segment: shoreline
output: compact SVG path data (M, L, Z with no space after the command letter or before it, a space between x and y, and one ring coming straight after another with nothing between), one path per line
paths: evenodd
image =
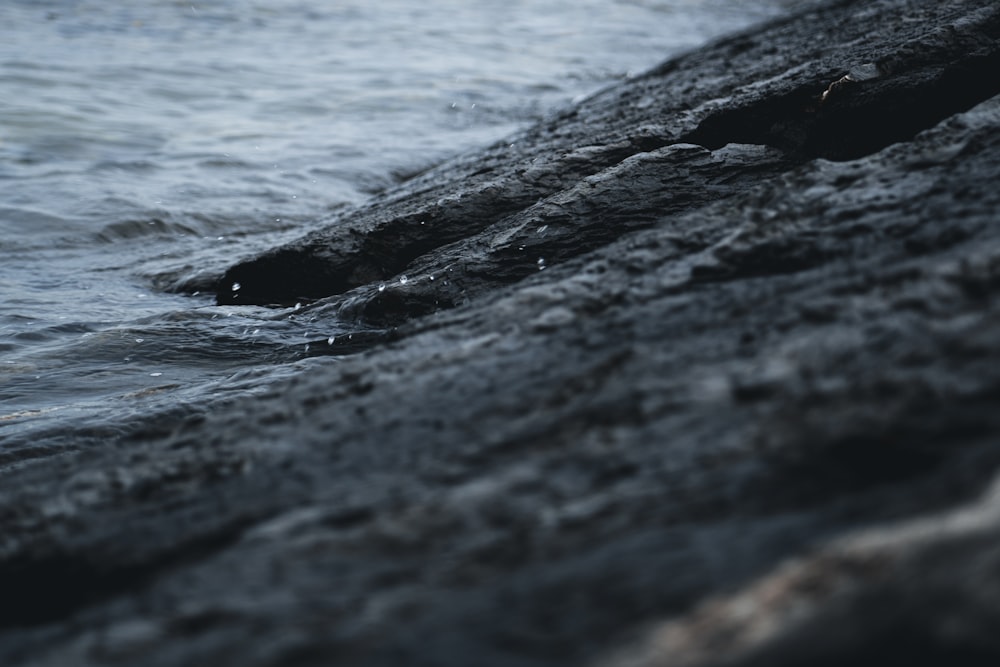
M356 322L358 339L316 340L301 370L235 395L150 416L100 444L3 472L0 506L0 663L12 665L469 665L737 666L860 663L898 655L914 666L959 656L974 665L1000 659L998 580L995 475L1000 466L1000 225L1000 7L987 0L837 0L689 52L486 149L456 157L381 194L302 240L236 264L222 277L178 280L170 289L191 292L215 282L220 304L304 303L301 317Z

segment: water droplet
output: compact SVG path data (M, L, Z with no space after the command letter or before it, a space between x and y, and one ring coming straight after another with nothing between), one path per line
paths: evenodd
M136 338L135 341L137 343L143 343L144 341L144 339L142 338Z
M259 329L255 329L252 333L253 336L255 336L259 333L260 329L258 328Z
M231 287L231 291L235 292L241 289L241 284L238 282L234 282Z
M386 285L384 283L380 283L378 287L378 291L381 292L382 292L386 289Z
M327 340L328 345L332 346L334 343L336 339L334 336L330 336Z
M293 310L299 310L301 307L301 303L296 303L293 308Z
M430 281L434 281L435 280L435 276L431 275L430 274L429 279Z
M409 281L408 277L404 274L405 275L400 276L399 280L400 284L404 285L408 283Z
M306 345L305 343L304 350L305 352L309 352L310 346L308 343Z
M154 372L149 374L152 377L160 377L164 374L161 372Z
M537 262L538 270L544 270L546 267L546 263L544 258L539 258Z

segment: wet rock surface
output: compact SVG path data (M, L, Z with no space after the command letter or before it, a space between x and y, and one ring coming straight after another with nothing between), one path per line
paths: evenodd
M1000 459L1000 77L1000 7L990 0L840 0L696 51L595 96L506 142L433 168L294 244L235 265L218 283L220 302L271 304L309 298L309 317L356 320L358 340L313 341L323 354L209 404L185 405L94 440L71 455L38 459L0 471L0 663L7 665L658 665L997 664L1000 585L994 480Z

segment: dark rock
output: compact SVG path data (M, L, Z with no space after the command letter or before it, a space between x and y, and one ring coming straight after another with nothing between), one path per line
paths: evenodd
M839 0L693 52L600 94L507 142L425 172L302 241L234 266L219 283L221 302L270 303L315 299L300 312L321 321L358 320L356 337L312 341L316 356L213 401L118 425L118 435L68 454L4 470L0 495L0 663L42 665L657 665L996 664L1000 651L993 629L1000 613L996 491L986 492L1000 463L1000 78L1000 6L990 0Z
M742 180L766 178L786 169L788 160L857 158L911 137L950 115L1000 93L998 78L1000 21L991 7L976 3L946 3L939 6L880 4L854 9L836 4L807 13L800 21L783 21L759 32L741 35L671 62L634 81L610 89L545 122L484 151L452 160L369 202L295 244L275 250L231 268L219 282L219 303L270 304L337 295L359 286L414 273L444 246L455 243L505 244L519 249L552 214L562 228L572 228L572 241L557 243L557 256L540 255L548 263L586 251L670 213L736 192L744 183L719 188L726 170L700 169L691 174L682 162L670 169L678 144L691 143L713 150L732 143L768 145L786 152L786 164L769 152L755 165L742 164ZM512 274L510 257L491 265L471 281L485 290L522 275L537 257ZM601 211L620 210L633 178L641 179L629 211L620 211L632 224L601 220ZM831 85L873 65L880 74L839 86L837 94L829 94ZM561 202L578 199L580 187L599 187L576 210L558 211ZM878 38L870 38L871 20L879 22ZM648 198L650 185L659 186L660 196ZM425 314L428 305L421 300L414 314ZM814 32L804 34L805 21Z

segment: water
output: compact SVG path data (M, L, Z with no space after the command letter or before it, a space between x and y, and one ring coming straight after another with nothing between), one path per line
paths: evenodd
M209 295L179 296L158 290L158 277L220 270L242 256L302 235L342 207L356 204L400 178L458 152L495 141L554 109L719 34L780 14L790 0L515 0L343 1L301 0L3 0L0 17L0 466L28 457L42 442L57 448L108 436L153 412L230 392L256 391L262 379L300 371L308 342L349 333L335 323L311 321L294 310L217 307Z

